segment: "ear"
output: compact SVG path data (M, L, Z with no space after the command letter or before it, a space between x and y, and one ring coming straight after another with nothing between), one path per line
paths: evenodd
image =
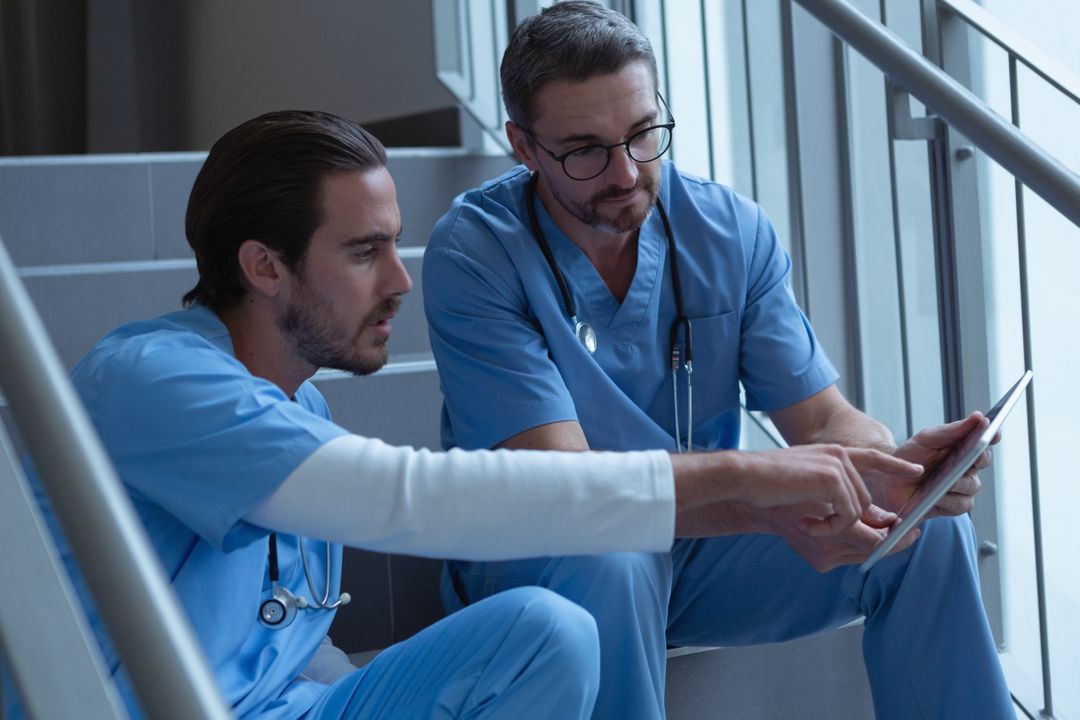
M282 279L286 270L283 264L276 254L259 241L253 240L245 240L241 245L238 251L238 260L241 271L247 283L253 291L270 297L274 296L279 292Z
M527 135L523 129L511 121L505 122L505 130L507 138L519 161L523 164L531 171L537 172L537 162L535 150Z

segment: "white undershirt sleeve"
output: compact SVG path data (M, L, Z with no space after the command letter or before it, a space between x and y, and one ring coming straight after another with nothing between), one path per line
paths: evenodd
M501 450L432 452L388 445L379 440L347 435L328 442L303 462L270 497L254 508L244 519L261 527L377 551L469 560L498 560L547 555L596 554L618 551L663 551L670 548L674 535L675 513L674 482L670 458L666 452L581 453Z

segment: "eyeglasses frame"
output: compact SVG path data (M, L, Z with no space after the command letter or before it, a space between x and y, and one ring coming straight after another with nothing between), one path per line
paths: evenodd
M558 156L542 144L528 128L520 128L529 138L535 144L554 161L558 162L564 173L570 179L583 182L594 179L604 173L611 164L612 150L621 146L635 163L644 163L653 162L663 156L670 148L670 139L667 147L652 159L643 161L636 159L630 152L630 144L638 137L645 133L660 128L666 128L672 136L676 123L667 103L658 91L657 97L669 120L664 123L659 123L645 128L635 133L624 141L610 144L594 143L586 144L568 151ZM565 161L569 156L588 148L601 147L607 152L607 158L603 167L594 175L584 178L578 178L573 176L566 170Z

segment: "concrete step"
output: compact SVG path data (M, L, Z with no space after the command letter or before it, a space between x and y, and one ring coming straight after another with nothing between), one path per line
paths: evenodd
M186 153L15 158L0 158L0 235L18 267L191 258L184 232L184 217L191 187L206 153ZM387 166L396 180L398 200L404 222L402 246L425 246L431 229L456 195L499 174L514 163L508 157L475 155L456 149L389 149Z
M111 263L90 263L22 268L20 275L66 367L70 368L100 338L120 324L150 317L181 308L180 299L196 283L197 275L193 259ZM422 260L422 248L402 248L403 262L415 281L415 289L405 297L401 310L395 321L390 347L394 354L428 354L430 350L419 279Z

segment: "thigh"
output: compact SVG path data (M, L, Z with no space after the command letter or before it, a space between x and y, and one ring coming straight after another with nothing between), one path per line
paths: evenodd
M671 583L672 559L670 553L612 553L593 556L548 557L506 562L449 562L444 576L443 593L448 609L455 609L463 603L470 603L520 586L538 586L550 589L593 612L600 613L614 600L633 597L641 604L666 608Z
M861 616L858 599L862 576L852 567L839 568L829 573L817 573L778 536L747 534L727 537L676 541L672 551L674 580L669 610L668 641L678 645L738 645L787 640L846 623Z

